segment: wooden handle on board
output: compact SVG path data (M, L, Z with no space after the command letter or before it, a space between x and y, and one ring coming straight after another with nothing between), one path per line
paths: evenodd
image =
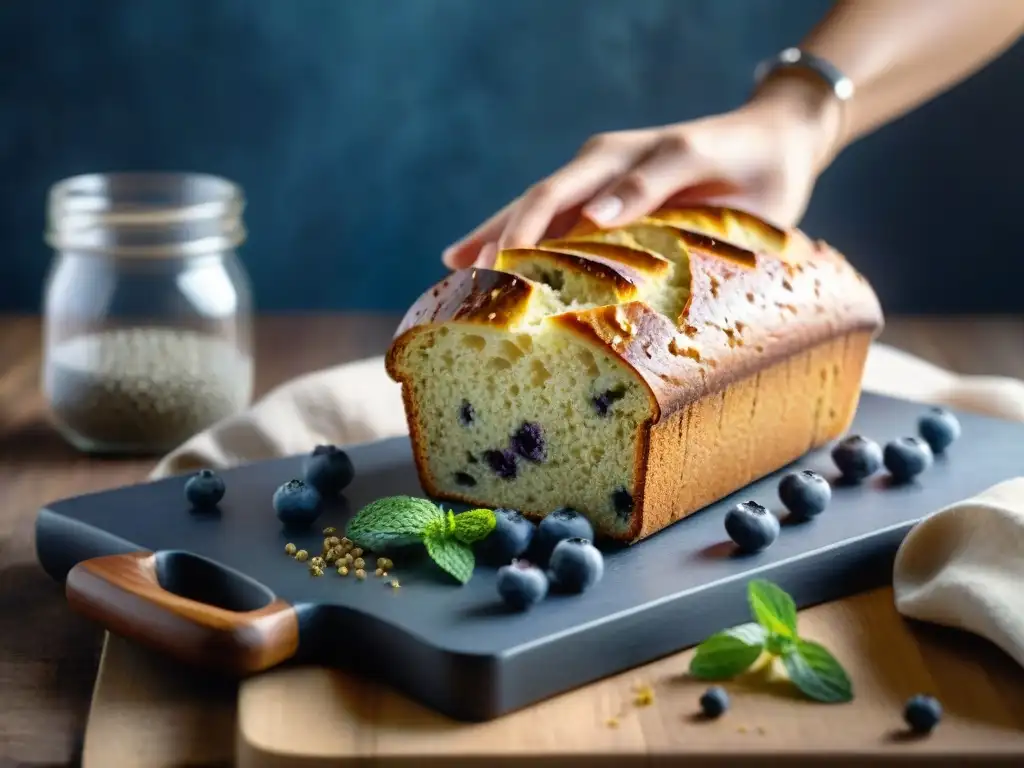
M99 557L82 562L71 568L66 581L66 596L73 609L114 633L136 641L190 664L237 675L246 675L273 667L292 657L298 649L298 618L292 606L277 597L257 610L235 611L183 597L163 588L158 579L157 556L149 551Z

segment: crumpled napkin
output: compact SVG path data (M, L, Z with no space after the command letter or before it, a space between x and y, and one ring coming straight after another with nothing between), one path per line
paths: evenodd
M989 639L1024 666L1024 575L1024 477L1010 478L972 498L959 501L933 513L912 529L897 554L893 577L896 610L908 617L963 629ZM248 462L308 452L319 443L342 445L408 434L399 386L387 376L380 356L308 374L279 386L246 412L222 421L194 437L165 457L150 475L155 478L184 473L204 467L224 468ZM958 375L889 346L874 344L864 372L864 390L1004 418L1024 421L1024 382L1004 377Z

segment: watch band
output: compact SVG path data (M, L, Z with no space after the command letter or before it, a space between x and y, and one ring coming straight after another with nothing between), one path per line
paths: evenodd
M797 70L804 76L810 75L828 88L838 105L838 119L839 123L832 141L822 158L823 163L832 157L843 133L846 116L846 103L853 98L855 89L853 81L829 61L792 46L758 64L754 72L755 92L776 72L787 70Z
M845 102L852 98L855 90L853 81L827 60L794 47L790 47L759 63L754 72L755 87L759 87L768 77L777 71L785 69L800 69L812 74L828 86L835 98L841 102Z

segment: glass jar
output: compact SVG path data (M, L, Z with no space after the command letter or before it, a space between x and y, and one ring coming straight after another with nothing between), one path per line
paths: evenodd
M80 175L58 182L49 192L46 240L55 253L44 289L43 386L54 424L69 442L84 452L154 454L168 451L218 421L248 407L253 390L252 301L248 278L235 250L245 239L242 190L230 181L211 175L158 173Z

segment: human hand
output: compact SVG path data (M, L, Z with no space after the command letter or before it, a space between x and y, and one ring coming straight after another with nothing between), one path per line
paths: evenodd
M768 83L755 100L732 112L668 126L600 134L588 140L572 161L534 186L443 253L443 262L451 269L492 266L499 248L531 247L543 239L565 234L582 215L602 227L622 226L661 207L703 203L730 206L749 211L783 227L795 225L804 213L818 175L824 168L839 125L834 106L820 88L791 77L777 83Z

